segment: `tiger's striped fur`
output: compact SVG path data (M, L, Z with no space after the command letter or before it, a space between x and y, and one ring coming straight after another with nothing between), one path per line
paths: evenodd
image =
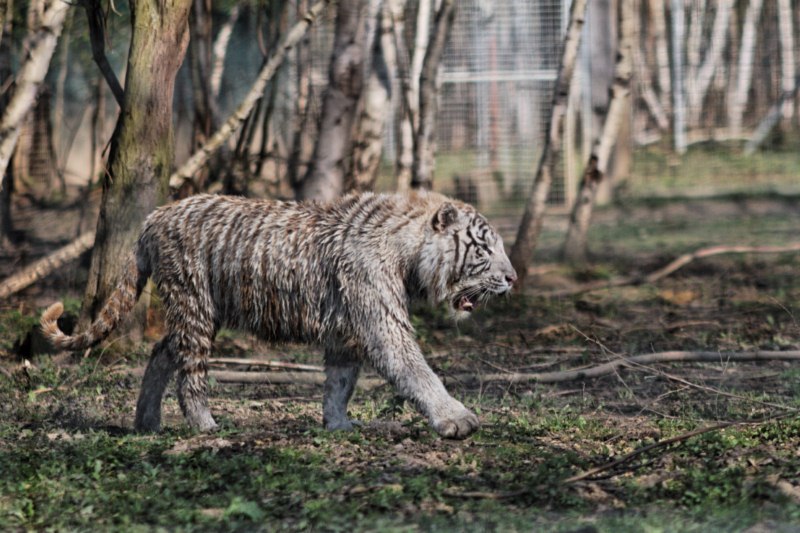
M446 301L456 317L468 313L482 298L509 291L516 277L497 233L473 207L430 192L405 195L353 194L325 204L254 200L235 197L200 195L157 209L146 219L126 275L88 331L67 337L55 323L63 308L57 302L42 314L42 329L57 348L74 350L86 348L104 339L133 306L148 277L152 277L164 304L167 334L153 349L137 405L136 428L153 432L160 428L161 399L173 372L178 371L178 397L188 424L203 431L216 427L207 403L207 362L216 332L223 326L249 331L269 340L295 340L321 344L325 347L326 379L323 404L325 426L332 430L352 427L345 413L362 362L368 361L427 417L437 432L447 437L464 437L478 427L478 418L450 395L425 361L414 337L408 306L411 297L422 296L433 302Z

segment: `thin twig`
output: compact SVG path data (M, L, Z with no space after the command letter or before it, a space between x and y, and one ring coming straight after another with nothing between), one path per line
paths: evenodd
M685 351L669 351L623 357L595 366L563 371L543 373L487 374L473 377L482 381L508 381L514 383L529 382L552 383L596 378L613 373L621 366L645 365L659 363L713 362L717 363L765 361L774 360L795 361L800 360L800 350L793 351L762 351L728 352L701 351L697 352ZM465 375L460 377L462 381L467 380Z
M735 425L758 424L777 419L792 414L797 411L793 411L789 412L785 412L751 421L728 421L701 428L666 439L656 442L633 451L613 461L570 477L564 480L563 483L569 484L584 480L594 476L599 473L609 470L651 450L671 444L684 441L696 436L730 427Z
M587 283L577 287L539 293L544 297L557 297L572 296L588 292L644 283L652 284L670 275L695 260L721 254L765 253L785 253L800 252L800 243L793 243L785 246L730 246L720 245L699 249L694 252L682 255L665 266L647 275L622 277L607 281L603 280Z
M228 358L222 357L220 358L209 358L209 364L230 365L264 366L270 368L289 369L301 371L310 371L323 372L324 368L320 366L278 361L244 358Z

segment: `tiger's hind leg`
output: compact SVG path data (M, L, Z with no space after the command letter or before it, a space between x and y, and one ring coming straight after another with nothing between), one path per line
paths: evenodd
M208 403L207 361L211 351L212 336L201 335L198 331L196 335L181 335L182 342L177 343L176 351L180 367L179 372L177 389L179 403L185 418L189 426L197 430L205 432L214 430L218 427L211 414Z
M158 283L166 316L166 325L170 335L169 351L174 356L175 366L178 371L177 384L177 393L178 401L187 424L193 429L201 431L210 431L217 428L208 405L207 365L216 331L213 316L209 314L212 305L201 291L197 290L198 282L192 279L165 277Z
M323 422L326 429L331 430L351 430L358 422L351 420L347 417L347 406L355 387L362 363L360 358L350 353L342 347L337 346L325 348L325 368L326 378L323 396Z
M178 366L175 357L170 348L172 342L169 334L154 346L152 353L145 372L137 404L134 427L137 432L159 432L161 423L161 408L164 392L171 378Z

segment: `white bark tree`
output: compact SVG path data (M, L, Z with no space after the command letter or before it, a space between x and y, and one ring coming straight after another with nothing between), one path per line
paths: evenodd
M687 91L689 114L688 122L690 127L696 126L699 122L703 111L702 104L719 64L725 47L730 14L734 4L734 0L719 0L717 7L713 26L705 56L696 69L691 69L687 79L692 80L692 90Z
M630 102L631 80L633 65L633 48L635 40L634 22L634 0L619 0L619 44L616 56L614 79L609 91L611 95L607 113L600 136L596 139L584 173L580 192L573 208L563 250L564 259L573 263L585 262L586 255L587 235L597 191L607 173L608 165Z
M298 194L299 199L333 200L344 192L344 184L356 110L364 85L364 62L366 58L366 35L369 3L358 0L341 0L338 4L335 28L334 47L329 70L329 84L323 100L319 131L313 157Z
M564 128L564 118L567 108L569 94L586 14L587 0L573 0L556 82L553 95L551 112L547 129L547 135L532 187L510 256L511 261L518 275L520 286L524 283L532 256L538 240L555 167L559 160L562 149L562 140Z
M397 190L402 191L410 188L414 158L413 152L415 131L419 123L419 84L425 55L427 51L430 34L429 28L431 20L432 6L432 0L419 0L417 7L417 13L413 54L410 63L404 73L404 95L403 99L404 109L398 128L398 144L396 170ZM402 67L403 59L406 49L402 29L402 17L395 16L395 22L394 26L398 59L398 66Z
M70 5L62 0L49 0L45 2L38 27L31 28L27 37L26 54L22 62L22 66L17 76L14 92L0 119L0 176L4 175L20 134L20 126L23 120L35 103L41 84L45 77Z
M745 15L743 25L737 73L737 78L732 100L729 104L729 123L732 135L739 138L742 134L743 117L746 110L752 80L754 51L757 36L756 31L762 8L762 0L750 0Z
M391 112L393 75L397 70L396 51L392 25L395 18L402 16L405 0L385 0L377 15L378 21L378 29L375 33L371 58L371 66L360 104L360 109L353 136L353 144L352 159L345 186L345 190L371 190L375 182L382 154L384 131L387 118Z
M655 42L655 55L656 59L658 87L660 92L662 106L668 113L672 106L671 96L672 88L669 57L669 50L667 42L667 28L666 24L664 0L649 0L648 6L649 10L651 28Z
M779 35L781 46L781 88L783 93L791 93L795 91L796 83L796 70L793 28L793 19L792 4L791 0L778 0L778 13ZM783 119L791 119L794 113L794 103L793 98L785 98L782 107Z
M455 15L455 0L442 0L436 14L431 34L432 40L426 52L419 80L419 112L415 135L411 184L411 188L431 189L434 175L436 143L435 141L436 119L438 112L438 102L439 82L438 77L441 60Z

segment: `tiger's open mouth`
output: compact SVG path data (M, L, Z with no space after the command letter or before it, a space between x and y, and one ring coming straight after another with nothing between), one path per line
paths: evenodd
M458 311L462 311L471 313L474 310L476 303L475 297L471 298L469 296L463 295L455 299L453 303L454 308Z

